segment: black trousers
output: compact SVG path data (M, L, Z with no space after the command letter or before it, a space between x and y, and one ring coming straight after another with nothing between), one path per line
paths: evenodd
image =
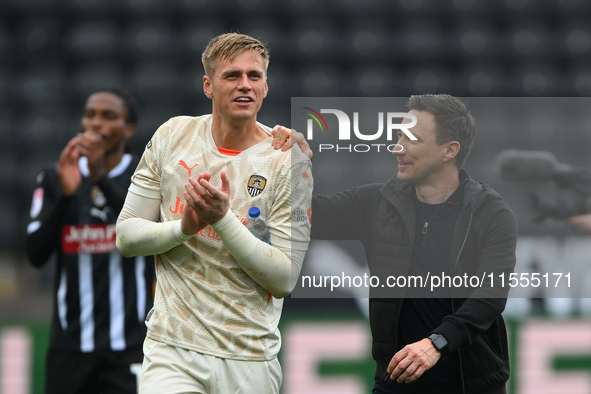
M507 394L506 385L502 383L502 385L485 389L480 391L479 394ZM375 384L372 390L372 394L406 394L399 391L392 390L388 388ZM440 390L427 393L420 393L423 394L453 394L450 392L445 390L445 387Z
M57 349L50 349L47 354L46 375L46 394L136 394L138 390L137 382L141 368L143 357L142 347L121 351L111 351L84 353L76 351Z

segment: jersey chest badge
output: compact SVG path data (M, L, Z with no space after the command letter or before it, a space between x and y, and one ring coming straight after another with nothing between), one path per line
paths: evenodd
M95 186L93 186L91 190L91 199L94 205L97 207L101 208L106 205L107 202L105 197L99 187Z
M248 192L251 197L255 197L262 193L265 188L267 182L266 178L263 177L259 175L252 175L249 179L247 184L247 188Z

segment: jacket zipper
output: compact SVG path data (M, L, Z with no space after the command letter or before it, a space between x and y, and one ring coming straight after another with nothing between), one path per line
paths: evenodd
M473 218L473 211L471 207L471 214L469 223L465 238L464 239L460 250L457 257L454 267L454 273L457 268L458 262L464 247L467 240Z

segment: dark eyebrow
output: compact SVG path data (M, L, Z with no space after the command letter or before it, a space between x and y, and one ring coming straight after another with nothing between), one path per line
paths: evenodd
M120 112L118 110L109 108L101 110L92 107L88 107L84 109L83 114L85 115L89 113L98 113L104 116L107 115L113 115L118 116Z
M237 70L228 70L224 72L220 75L223 76L225 76L231 74L238 73L241 71Z

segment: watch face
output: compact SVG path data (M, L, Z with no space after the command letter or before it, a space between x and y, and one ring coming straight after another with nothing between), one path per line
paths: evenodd
M440 350L444 349L447 345L447 341L440 335L433 336L432 341L432 342L436 349Z

